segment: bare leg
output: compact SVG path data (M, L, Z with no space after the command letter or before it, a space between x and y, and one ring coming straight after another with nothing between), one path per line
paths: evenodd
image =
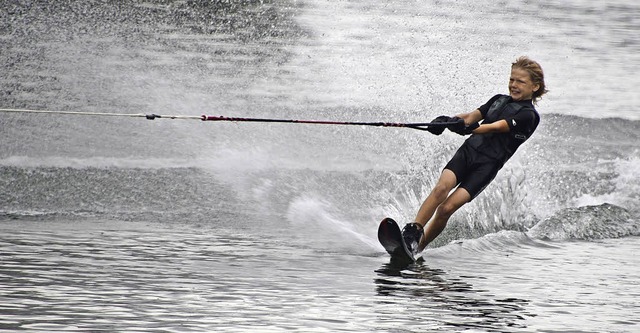
M455 174L450 170L444 169L436 185L432 190L421 206L417 214L415 221L424 227L432 217L436 210L447 198L451 190L456 186L457 180Z
M463 188L458 188L437 207L437 210L434 218L426 227L422 238L419 245L419 251L421 251L443 231L448 221L452 214L465 204L470 201L471 197L469 193Z

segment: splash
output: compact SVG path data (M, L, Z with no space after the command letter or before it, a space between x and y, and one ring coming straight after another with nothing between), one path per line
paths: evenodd
M300 229L307 230L303 234L312 235L311 239L314 241L328 242L335 246L342 248L360 248L360 245L365 245L369 248L379 250L380 246L376 240L370 236L375 234L369 230L359 231L356 223L350 222L341 217L335 206L326 200L307 195L303 195L294 199L290 204L286 215L289 222Z
M579 206L594 205L600 205L605 203L609 203L625 207L632 211L638 210L637 203L640 199L640 178L637 177L640 172L640 158L635 157L628 159L616 159L612 161L602 161L600 164L611 165L616 174L615 178L611 180L612 188L610 192L602 194L596 194L586 193L578 197L574 201L575 205Z

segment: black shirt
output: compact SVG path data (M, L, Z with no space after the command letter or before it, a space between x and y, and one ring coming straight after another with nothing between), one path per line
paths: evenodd
M507 121L510 131L505 133L498 133L472 134L464 143L478 152L491 158L495 159L498 163L503 164L510 158L519 146L531 136L537 127L539 122L539 116L533 105L531 100L517 101L513 101L511 97L507 95L496 95L490 99L487 103L478 108L483 116L482 124L487 124L502 120Z
M539 117L532 103L532 100L514 101L509 96L509 102L524 106L520 111L513 115L508 115L500 119L485 121L482 123L491 123L502 119L506 120L510 128L510 132L518 133L519 132L530 133L528 136L534 132L539 122ZM486 103L478 108L482 114L483 119L486 119L487 114L491 106L497 99L506 95L499 94L494 96Z

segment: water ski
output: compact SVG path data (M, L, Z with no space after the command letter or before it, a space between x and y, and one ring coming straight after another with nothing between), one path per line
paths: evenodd
M380 223L378 231L378 239L387 252L391 255L392 260L411 262L415 261L414 254L409 249L405 243L404 239L403 239L401 230L396 221L390 218L385 218Z

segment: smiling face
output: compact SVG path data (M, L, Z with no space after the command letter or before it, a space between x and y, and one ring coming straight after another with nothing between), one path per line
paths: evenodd
M509 92L511 97L515 101L529 100L533 98L533 94L540 88L540 84L534 84L529 73L525 70L517 67L512 67L509 83Z

